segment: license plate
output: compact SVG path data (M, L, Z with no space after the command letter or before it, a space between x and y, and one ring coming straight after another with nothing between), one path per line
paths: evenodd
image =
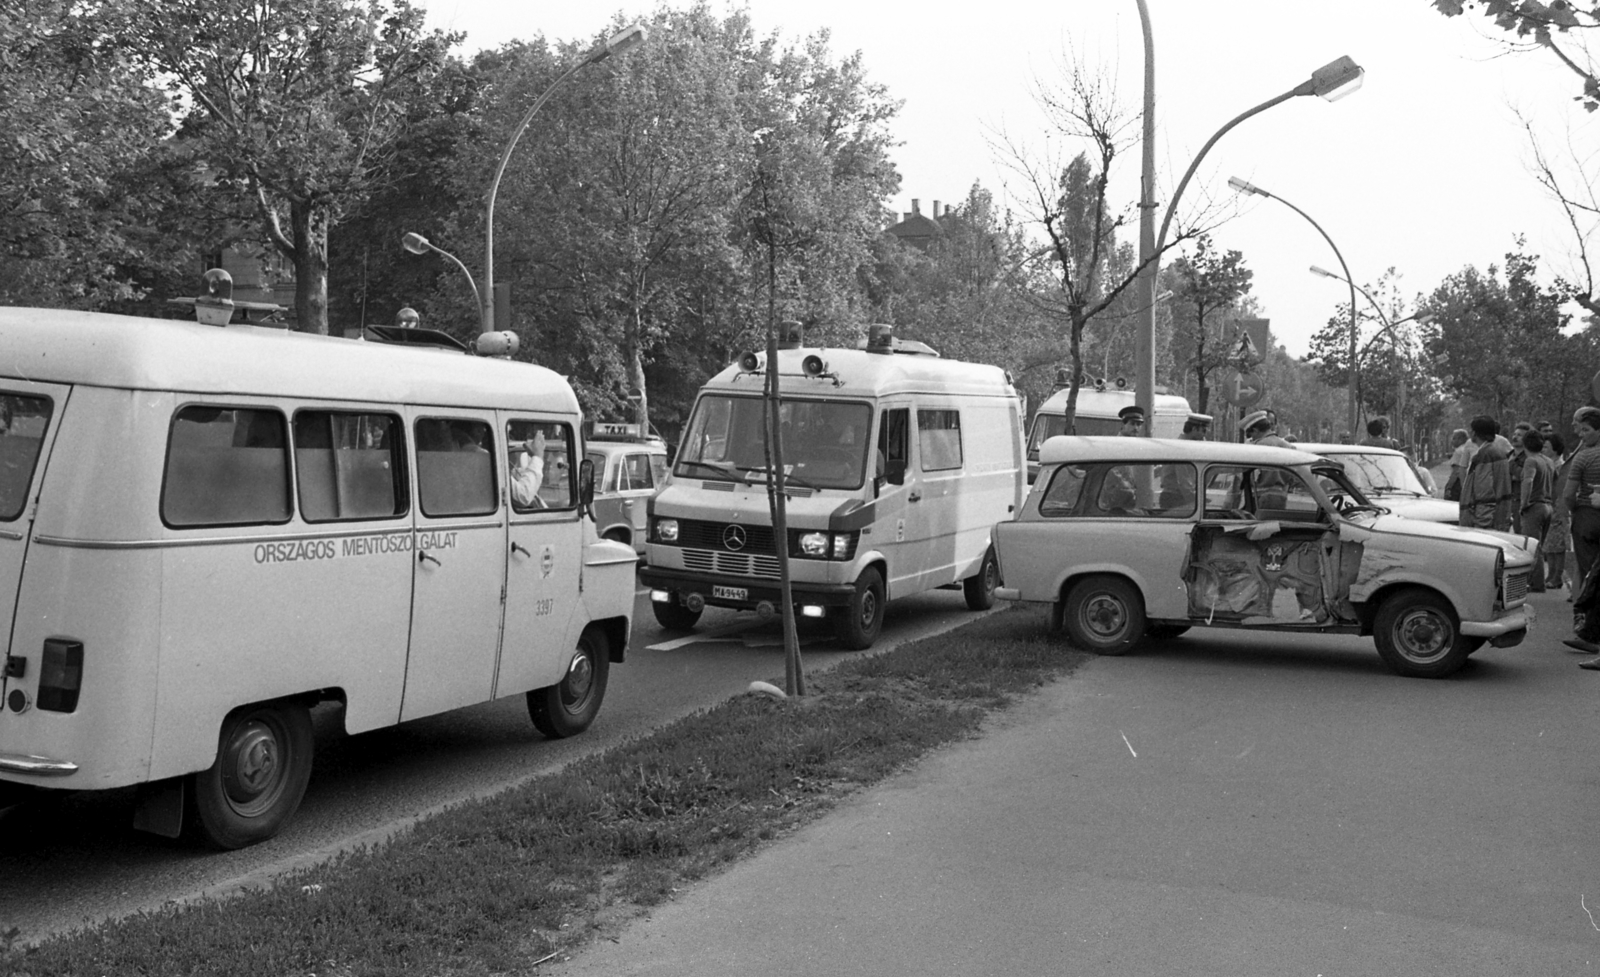
M745 588L741 588L713 585L712 594L714 598L720 599L744 601L748 599L749 591Z

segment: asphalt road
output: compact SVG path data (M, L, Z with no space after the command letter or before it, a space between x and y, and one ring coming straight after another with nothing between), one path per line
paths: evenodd
M336 708L316 712L317 748L311 782L301 809L284 833L268 842L238 852L214 853L131 830L133 789L70 795L17 808L0 820L0 934L17 926L25 940L202 894L219 894L264 882L283 870L325 859L342 848L379 841L416 818L471 798L492 793L742 692L753 679L783 683L781 632L776 624L759 624L754 617L710 608L692 636L661 633L642 593L635 610L635 628L626 663L612 667L606 701L593 728L566 741L547 741L533 730L521 695L356 736L344 736ZM973 618L959 592L936 591L889 603L884 633L875 650L949 629ZM821 669L851 654L838 649L826 627L806 621L801 646L808 671Z
M1581 671L1559 642L1571 622L1562 594L1534 595L1542 624L1518 649L1483 649L1451 680L1397 678L1381 665L1368 638L1204 631L1088 665L1019 706L984 737L943 751L892 782L862 793L825 818L548 971L557 977L718 977L722 975L1201 975L1571 975L1600 973L1600 859L1594 839L1600 780L1596 745L1600 674Z

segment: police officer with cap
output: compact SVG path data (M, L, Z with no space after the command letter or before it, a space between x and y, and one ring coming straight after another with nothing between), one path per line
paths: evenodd
M1121 422L1121 426L1118 432L1119 436L1129 436L1136 437L1140 436L1146 419L1143 410L1135 405L1130 405L1118 411L1118 416Z
M1182 440L1208 440L1212 419L1211 415L1191 412L1186 419L1182 431Z
M1292 447L1290 443L1274 434L1274 425L1271 413L1266 410L1256 410L1246 415L1239 423L1239 429L1250 443L1288 448Z

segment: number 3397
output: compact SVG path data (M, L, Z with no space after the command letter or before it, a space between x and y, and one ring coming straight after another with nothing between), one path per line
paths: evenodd
M539 599L535 601L535 616L550 616L553 612L555 601L554 597L553 598Z

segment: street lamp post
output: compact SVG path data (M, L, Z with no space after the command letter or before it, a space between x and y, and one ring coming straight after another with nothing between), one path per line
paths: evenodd
M1344 280L1350 284L1350 314L1349 357L1351 376L1349 381L1348 410L1347 420L1353 441L1356 436L1359 414L1354 372L1358 331L1358 311L1356 303L1356 288L1350 275L1348 267L1334 242L1318 223L1302 210L1286 200L1237 177L1231 177L1227 184L1237 192L1257 195L1277 200L1298 214L1314 227L1329 245L1344 271Z
M1398 339L1394 329L1410 320L1423 325L1434 318L1433 313L1414 313L1392 321L1371 293L1348 278L1313 264L1309 269L1315 275L1343 282L1355 288L1369 303L1383 325L1351 359L1352 384L1360 384L1360 365L1375 342L1387 333L1398 354ZM1402 424L1406 392L1406 381L1403 365L1397 379L1396 405L1397 425ZM1357 386L1357 403L1361 401L1359 385Z
M634 24L614 34L567 69L538 96L508 140L500 159L486 197L484 271L485 285L479 296L481 314L480 321L481 332L487 333L495 330L494 313L494 299L493 220L498 187L512 152L522 134L539 110L548 100L553 92L584 67L598 63L613 55L625 53L643 43L649 37L645 26Z
M1145 77L1140 216L1140 271L1135 290L1141 313L1136 345L1136 404L1145 411L1145 416L1153 418L1155 317L1153 300L1162 249L1180 197L1208 150L1225 134L1246 119L1291 98L1304 95L1315 95L1334 102L1360 88L1365 71L1346 55L1316 70L1307 81L1242 113L1224 125L1201 148L1180 181L1167 207L1157 235L1149 233L1154 221L1154 62L1152 30L1145 0L1137 0L1145 46Z
M407 232L402 239L402 247L409 253L421 255L431 251L451 260L466 277L474 293L475 301L481 310L482 299L475 281L470 271L455 255L434 245L425 237L414 232Z

